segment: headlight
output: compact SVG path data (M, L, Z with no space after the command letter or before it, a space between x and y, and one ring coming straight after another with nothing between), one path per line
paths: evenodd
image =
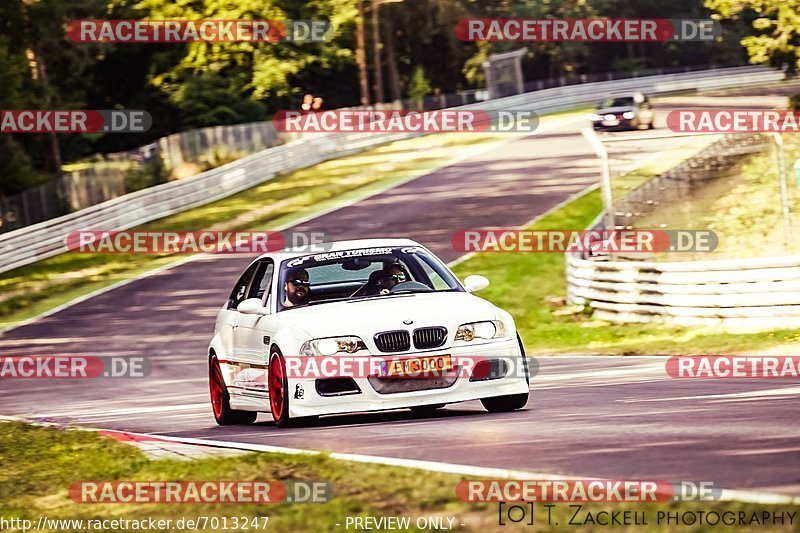
M630 111L628 112L624 112L622 116L623 116L624 119L632 119L635 117L635 113Z
M607 114L605 115L604 115L603 119L609 121L615 120L616 118L614 114Z
M591 120L594 121L598 121L602 120L602 117L598 114L591 114Z
M305 342L300 349L300 355L307 356L331 356L340 353L355 353L362 349L366 350L366 345L359 337L353 336L345 336L341 337L333 337L329 338L315 339Z
M498 320L486 321L463 324L458 329L455 336L455 340L470 341L474 339L488 339L503 338L507 336L506 328L503 322Z

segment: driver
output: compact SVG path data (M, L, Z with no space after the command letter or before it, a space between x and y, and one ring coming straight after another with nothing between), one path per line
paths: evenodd
M287 275L284 287L284 296L283 307L292 307L307 304L310 291L309 275L307 271L301 268L292 271Z
M410 279L402 265L398 263L394 263L388 267L378 283L381 289L380 289L379 294L388 294L393 287L398 284L409 280Z

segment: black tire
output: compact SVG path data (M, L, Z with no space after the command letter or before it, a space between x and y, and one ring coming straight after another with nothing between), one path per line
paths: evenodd
M209 385L212 409L217 424L221 426L236 425L248 425L254 423L257 418L258 413L254 411L235 410L230 407L230 396L221 374L221 370L217 356L213 353L209 361Z
M527 384L530 385L530 373L528 361L525 352L524 346L521 340L519 333L516 335L520 349L520 352L524 366L525 375Z
M651 130L655 129L655 122L654 117L649 124L648 127L649 130Z
M515 410L522 409L527 404L529 397L529 393L525 393L481 399L481 403L486 410L493 413L507 412Z
M524 408L528 401L529 397L529 392L525 393L481 399L481 402L486 410L490 412L507 412ZM521 354L525 368L526 382L530 385L530 375L524 348L519 334L517 334L517 338L519 345Z

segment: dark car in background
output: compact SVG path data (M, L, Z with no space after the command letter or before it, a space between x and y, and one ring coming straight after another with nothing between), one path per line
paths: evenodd
M593 127L596 131L603 130L609 130L650 129L654 128L654 120L655 116L649 99L641 93L633 93L629 94L612 95L600 102L592 116Z

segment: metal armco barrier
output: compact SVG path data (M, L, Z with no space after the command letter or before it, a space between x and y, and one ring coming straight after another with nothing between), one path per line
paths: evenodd
M657 322L680 326L700 326L719 327L731 330L760 330L800 326L800 256L670 262L662 261L608 260L609 256L590 258L581 253L567 253L566 261L567 303L592 307L596 319L620 323L636 323ZM768 141L764 134L729 134L668 171L645 182L615 205L615 211L628 211L627 217L619 217L617 228L635 226L635 220L653 210L644 200L658 197L654 204L674 202L688 195L690 188L702 186L705 181L718 179L736 165L737 156L754 153ZM600 215L590 229L602 229L604 216Z
M567 255L567 284L570 303L587 305L594 309L595 318L612 322L661 322L683 326L710 326L741 330L773 329L800 326L800 256L725 260L673 262L595 261Z
M323 161L351 154L389 142L414 137L422 133L340 133L308 135L284 145L274 147L186 179L163 184L118 198L60 217L0 235L0 273L66 252L65 239L70 232L84 230L122 230L224 198L272 179L278 174L308 167ZM703 90L761 84L782 80L784 76L782 72L762 67L737 67L731 68L644 77L553 88L464 106L463 109L504 110L527 110L541 114L595 103L605 93L615 91L640 91L650 94L658 94L699 89Z

